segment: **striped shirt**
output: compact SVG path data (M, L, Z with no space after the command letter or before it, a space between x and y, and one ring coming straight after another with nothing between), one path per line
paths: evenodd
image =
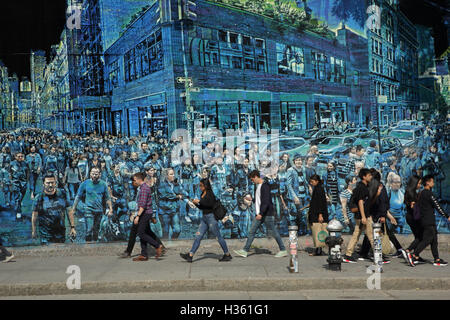
M346 207L347 211L347 215L350 215L351 213L351 211L349 209L349 205L350 199L352 195L352 192L347 189L346 189L340 193L340 198L347 199L347 205Z

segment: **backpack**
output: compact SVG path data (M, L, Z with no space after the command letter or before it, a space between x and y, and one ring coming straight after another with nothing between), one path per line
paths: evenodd
M360 211L359 210L357 203L356 203L354 194L353 193L349 201L348 205L349 209L352 213L356 213Z
M219 199L216 199L216 202L213 208L213 210L214 216L217 221L221 220L226 216L227 212L227 211Z

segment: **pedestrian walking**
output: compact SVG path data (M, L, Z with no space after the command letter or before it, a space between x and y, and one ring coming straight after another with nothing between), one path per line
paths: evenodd
M420 221L420 215L417 220L414 216L414 207L417 203L418 191L421 187L421 178L416 175L412 175L409 180L405 192L405 198L404 198L406 209L406 221L410 228L414 236L414 239L405 251L404 258L408 263L407 253L410 253L414 251L419 243L423 240L423 227ZM420 256L418 262L425 262Z
M408 261L410 266L414 267L419 259L419 255L426 247L430 245L434 261L433 266L446 266L449 264L439 257L438 246L438 241L436 224L435 209L440 215L444 216L450 223L450 217L441 207L432 193L432 189L434 186L434 180L433 176L429 175L422 178L424 189L419 193L416 205L417 205L420 212L420 221L424 230L423 231L423 238L414 250L414 253L407 253Z
M214 214L214 208L217 202L217 200L213 192L209 179L202 179L199 184L201 195L200 199L194 199L190 201L201 210L203 214L192 248L188 253L180 253L180 256L185 260L189 262L193 262L193 257L197 251L203 238L207 231L212 232L217 239L224 253L223 257L218 260L221 262L231 261L232 257L225 241L219 230L219 226Z
M132 183L135 188L138 188L138 198L137 196L138 212L134 219L134 225L137 225L137 235L139 236L141 245L141 254L132 260L135 261L147 261L148 259L147 245L149 244L153 246L156 250L155 258L158 259L162 256L162 244L157 241L153 232L152 232L149 224L153 217L152 207L151 190L149 186L145 182L146 175L143 173L135 173L132 177ZM128 251L131 254L132 249Z
M271 232L277 243L280 251L274 257L282 257L287 256L287 252L279 233L275 226L275 212L273 206L270 188L269 184L262 179L259 171L255 170L249 174L249 178L255 186L254 201L256 211L256 215L253 219L252 224L246 244L242 250L236 250L235 253L242 257L247 257L249 251L257 230L260 228L261 224L265 224L268 232Z
M317 223L321 224L329 222L327 202L325 191L323 185L323 183L318 175L314 174L310 178L309 182L313 189L309 206L309 218L308 220L312 230L314 224ZM323 254L322 247L318 247L316 246L313 253L309 255L319 256ZM315 236L313 232L313 237Z
M370 243L373 249L373 242L372 219L370 215L370 202L368 185L372 179L372 175L369 169L365 168L362 168L359 173L360 182L359 182L354 190L350 201L349 208L355 215L355 229L348 245L346 253L343 257L343 262L350 263L357 263L356 259L352 256L356 245L363 231L368 236Z

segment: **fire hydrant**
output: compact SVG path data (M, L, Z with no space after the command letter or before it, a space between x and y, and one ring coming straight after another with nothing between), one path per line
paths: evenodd
M288 227L289 233L289 238L290 246L289 244L290 251L290 255L289 272L292 273L297 273L299 272L298 267L298 227L296 226L290 226Z
M325 241L326 244L329 248L329 252L327 261L329 265L329 269L335 271L341 271L342 258L341 255L341 246L343 242L343 238L341 236L341 232L344 228L341 222L333 218L328 224L327 228L329 235Z
M373 235L374 249L373 247L374 264L375 272L383 272L383 267L382 269L383 261L382 246L381 223L377 222L372 224L373 230Z

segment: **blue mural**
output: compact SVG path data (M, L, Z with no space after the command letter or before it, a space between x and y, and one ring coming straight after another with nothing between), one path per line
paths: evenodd
M218 224L224 238L246 238L255 212L253 204L254 187L248 177L249 172L257 168L270 185L275 212L275 223L281 235L287 236L289 225L298 225L300 235L311 234L307 209L313 190L309 178L317 173L324 181L329 217L341 220L347 233L353 232L355 220L347 205L361 168L375 168L388 192L392 219L388 220L398 234L410 234L411 230L406 220L405 188L412 175L435 175L434 192L444 210L449 214L449 167L448 67L436 66L432 34L429 28L414 25L401 11L396 0L358 1L332 0L198 0L187 9L174 0L145 1L83 0L83 22L90 21L89 28L66 30L54 61L65 61L64 72L52 73L50 67L46 68L41 106L49 117L34 128L26 122L0 134L0 237L5 245L44 245L50 243L71 243L124 241L128 239L136 206L137 193L130 180L134 173L145 172L147 184L151 187L155 220L150 227L161 239L193 239L203 216L191 201L200 197L199 180L209 178L216 196L227 209L227 217ZM436 223L439 233L449 233L449 222L436 213ZM256 235L266 237L266 230L262 227Z

